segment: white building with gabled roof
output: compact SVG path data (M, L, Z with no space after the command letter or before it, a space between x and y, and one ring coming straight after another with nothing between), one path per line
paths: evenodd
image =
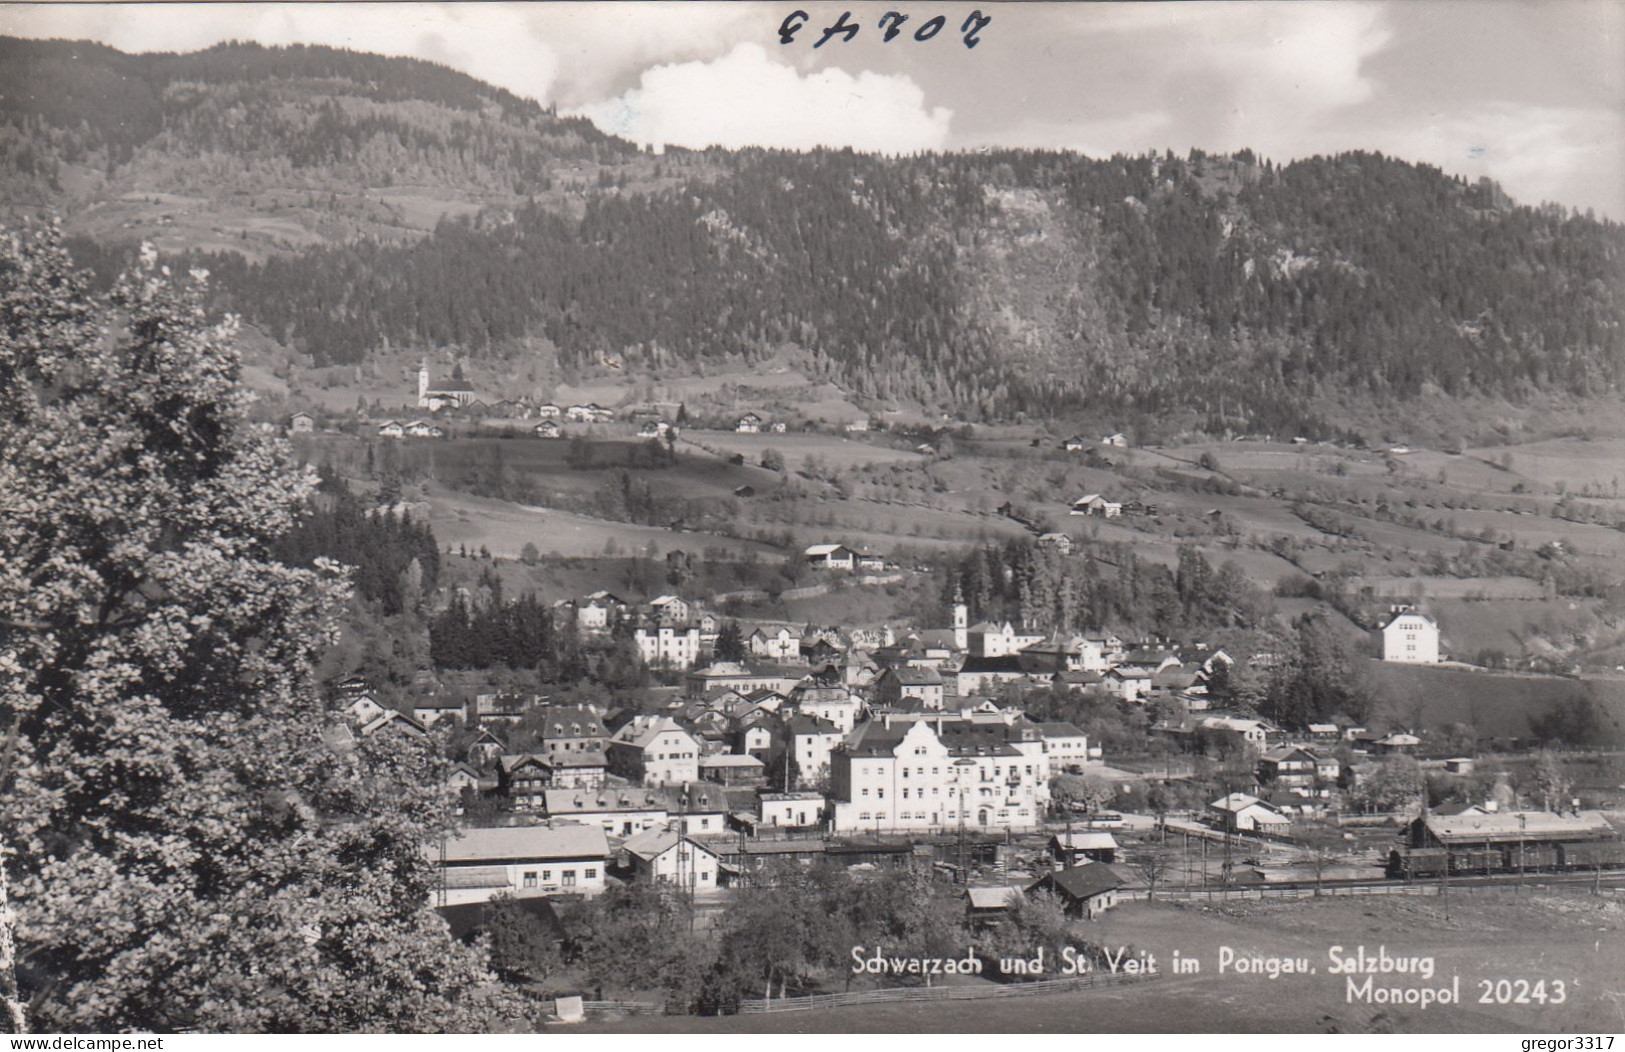
M1430 617L1408 607L1395 608L1389 620L1380 630L1383 660L1388 662L1434 664L1440 662L1440 631L1436 622Z

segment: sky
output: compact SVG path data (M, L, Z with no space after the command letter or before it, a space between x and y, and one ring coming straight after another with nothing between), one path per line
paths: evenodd
M0 34L96 40L127 51L188 51L230 39L331 45L438 61L644 144L784 147L843 146L886 153L1007 146L1068 149L1090 154L1253 150L1278 161L1351 149L1376 150L1471 178L1490 175L1524 204L1551 201L1625 220L1625 0L1325 0L1129 3L890 3L769 3L129 4L0 4ZM813 45L849 9L858 34ZM809 15L788 44L780 42L780 24L798 8ZM909 17L889 43L877 23L893 9ZM963 26L973 11L990 18L967 48ZM939 14L945 21L934 37L915 41L915 32Z

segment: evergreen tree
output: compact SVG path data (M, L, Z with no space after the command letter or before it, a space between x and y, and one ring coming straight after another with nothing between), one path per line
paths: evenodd
M344 569L327 559L301 569L279 562L272 550L305 508L316 479L288 468L287 447L247 425L230 325L206 324L196 290L169 279L148 251L105 302L92 300L51 228L0 237L0 637L0 717L11 741L0 776L3 848L16 915L21 987L42 1029L82 1031L284 1031L481 1029L517 1007L490 990L483 953L456 944L429 905L433 874L426 847L450 825L444 766L426 747L367 739L347 749L328 745L312 672L346 586Z

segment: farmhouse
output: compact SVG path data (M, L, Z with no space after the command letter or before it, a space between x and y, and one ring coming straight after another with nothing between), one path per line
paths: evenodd
M378 433L381 437L394 438L400 438L404 436L404 426L402 422L395 420L388 420L379 425Z
M753 412L748 412L737 420L735 427L736 434L759 434L763 424L762 418Z
M1064 555L1072 551L1073 543L1071 537L1065 533L1055 532L1049 532L1039 536L1036 543L1041 547L1052 549Z
M1117 448L1126 448L1128 444L1126 436L1122 433L1114 433L1102 437L1100 445Z
M1099 493L1085 495L1072 502L1070 507L1072 515L1086 515L1107 518L1119 517L1122 512L1122 503L1110 501Z
M441 872L438 893L442 905L487 902L497 894L525 897L572 894L594 897L604 889L604 872L609 853L603 829L595 826L567 825L557 827L471 828L427 850Z
M544 439L557 439L561 437L562 430L559 424L554 420L549 419L538 423L533 429L534 436Z
M1383 660L1390 662L1436 664L1440 659L1440 630L1433 619L1408 607L1398 607L1393 610L1391 618L1380 630L1380 636Z
M856 552L844 545L832 543L823 543L810 546L805 550L804 555L809 565L816 569L823 569L851 571L856 569Z
M535 407L534 413L538 419L547 420L557 420L561 415L561 409L558 405L551 403L544 403Z
M1068 452L1075 452L1082 451L1090 447L1090 443L1081 436L1072 436L1063 441L1062 448Z
M315 419L311 414L304 412L296 412L290 417L289 426L289 431L294 434L305 433L312 433L315 429Z

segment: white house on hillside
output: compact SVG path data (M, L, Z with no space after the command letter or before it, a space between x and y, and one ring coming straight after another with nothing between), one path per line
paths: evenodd
M1391 662L1432 664L1440 661L1440 634L1438 626L1430 617L1408 608L1397 608L1388 623L1381 628L1382 660Z

